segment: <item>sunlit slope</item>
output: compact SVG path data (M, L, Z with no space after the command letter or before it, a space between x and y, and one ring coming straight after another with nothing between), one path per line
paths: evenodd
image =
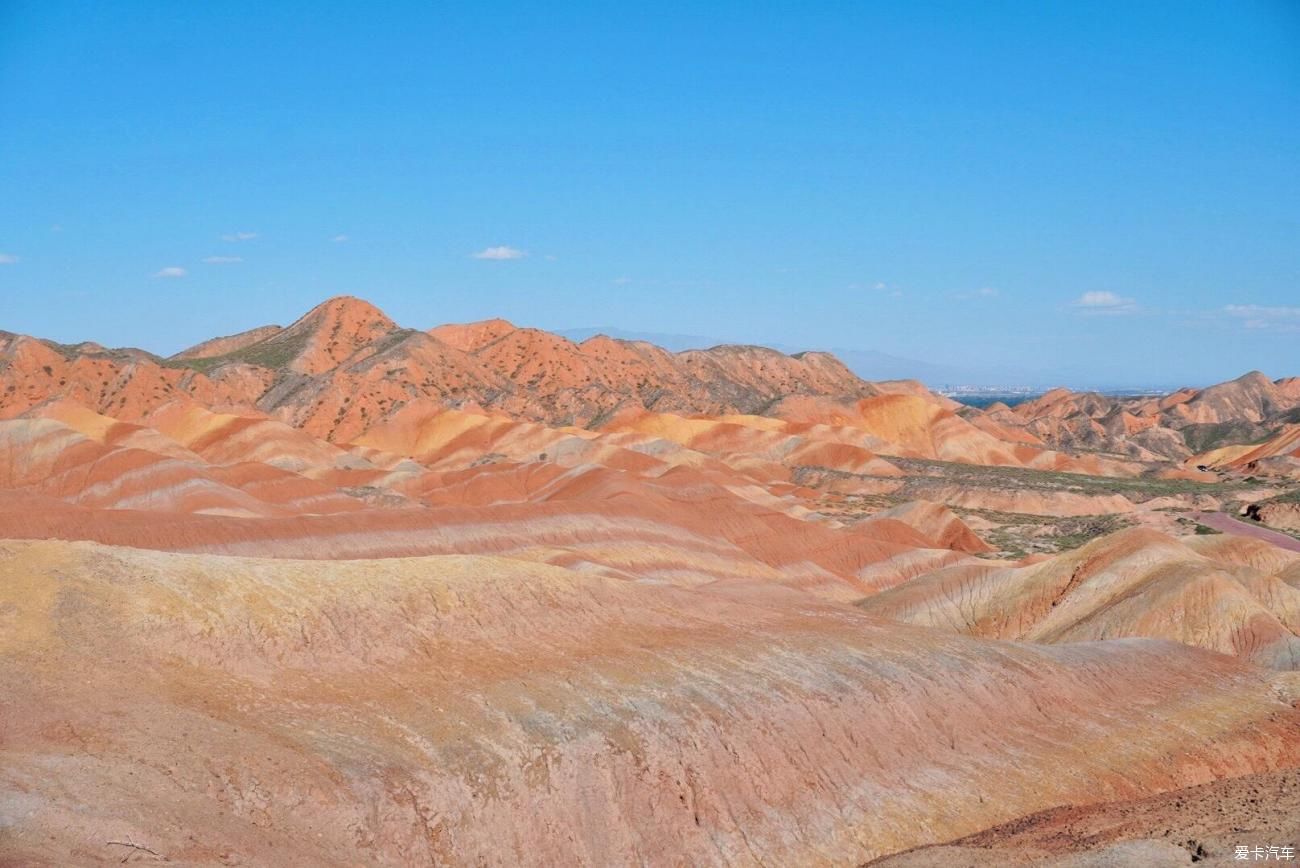
M1136 795L1300 762L1300 719L1294 680L1196 649L1141 640L1043 648L995 643L884 622L833 604L739 589L686 590L491 557L444 557L337 563L250 560L136 551L60 541L0 544L0 690L0 786L11 809L3 836L7 856L24 864L87 864L127 855L109 841L130 841L181 864L616 864L839 865L964 834L1051 805Z

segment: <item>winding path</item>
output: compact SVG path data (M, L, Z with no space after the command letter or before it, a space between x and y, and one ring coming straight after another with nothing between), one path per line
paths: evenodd
M1300 540L1283 533L1255 524L1241 521L1221 512L1204 512L1197 514L1196 519L1202 524L1224 533L1249 537L1263 540L1284 549L1300 553Z

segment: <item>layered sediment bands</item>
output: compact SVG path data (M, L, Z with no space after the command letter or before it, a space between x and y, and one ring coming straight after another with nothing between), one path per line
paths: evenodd
M330 444L354 442L416 402L473 411L487 410L556 427L573 425L595 429L623 414L650 411L683 417L746 414L795 423L782 433L806 440L805 464L887 476L889 465L879 455L1112 476L1134 476L1147 465L1190 459L1216 467L1297 476L1295 426L1300 420L1300 379L1271 381L1257 372L1204 389L1186 389L1161 398L1121 398L1057 390L1012 408L997 404L984 411L965 408L913 381L865 383L832 356L815 351L789 355L756 346L725 346L674 353L650 344L598 336L580 343L501 320L420 330L403 328L361 298L339 297L324 301L286 328L267 326L205 342L165 360L138 349L108 349L89 342L70 346L0 331L0 417L15 417L54 399L68 400L127 423L137 423L177 399L191 400L218 413L271 416ZM782 463L800 458L773 441L783 452ZM827 432L834 428L854 430L854 438Z
M1257 376L1150 400L1056 393L1018 407L964 408L914 382L864 383L831 356L730 346L682 353L600 336L580 343L499 320L420 331L402 328L365 301L340 297L289 324L212 340L165 360L143 351L0 335L0 864L73 865L145 860L204 865L840 865L955 838L1046 808L1136 797L1225 777L1300 766L1300 648L1300 563L1284 537L1164 536L1209 528L1263 534L1227 513L1295 505L1281 478L1293 456L1300 383ZM1209 470L1171 461L1227 447Z
M87 540L161 550L308 559L385 558L457 553L496 554L569 563L577 561L621 573L630 571L648 580L693 584L720 579L759 579L808 588L844 600L856 599L869 591L856 574L912 550L916 533L901 525L838 531L737 502L677 502L647 497L505 504L483 507L373 510L350 514L247 519L220 515L170 515L165 522L144 511L72 509L62 503L0 492L0 521L10 538ZM953 551L931 552L942 564L962 557Z
M86 418L72 418L81 431L51 417L0 421L0 489L21 489L93 508L252 516L347 512L360 509L363 503L329 486L282 469L271 463L238 462L214 465L153 430L115 422L85 410ZM101 426L93 424L97 419L109 424Z
M1012 407L993 407L976 418L975 425L1019 429L1059 449L1100 451L1144 461L1188 459L1189 464L1228 466L1252 448L1233 444L1257 443L1284 424L1300 421L1300 377L1271 381L1257 370L1230 381L1199 389L1183 389L1165 396L1126 398L1058 389ZM1275 443L1279 452L1285 452L1285 437ZM1188 457L1203 451L1195 460Z
M755 412L792 393L852 399L880 392L827 354L809 352L793 356L760 347L730 346L674 354L649 344L599 337L577 344L555 335L498 321L422 331L400 328L379 309L360 299L340 296L321 303L285 329L269 326L206 342L165 360L139 349L110 350L93 344L69 346L0 331L0 414L13 417L53 398L68 399L130 423L181 396L220 412L269 413L315 437L347 443L413 400L432 400L445 407L489 407L521 418L553 424L587 424L627 407L651 407L683 413Z
M734 585L714 591L655 586L500 558L448 557L337 563L250 560L135 551L59 541L0 544L0 682L6 854L23 864L82 864L122 856L108 841L132 841L181 864L465 864L849 864L908 847L948 840L1056 804L1122 798L1300 763L1300 714L1294 677L1177 645L1139 640L1042 648L986 642L874 620L853 609Z
M1188 460L1189 465L1242 469L1249 469L1265 462L1300 458L1300 423L1283 427L1262 443L1254 444L1240 444L1221 447Z
M993 547L983 541L955 514L943 505L922 501L912 501L876 514L872 521L894 519L907 524L935 542L933 547L950 549L975 554L994 552Z
M1131 530L1103 537L1075 551L1031 566L991 568L986 564L960 564L941 568L860 602L862 609L881 617L995 639L1058 643L1140 636L1169 639L1241 657L1279 669L1300 669L1300 593L1280 574L1295 558L1277 548L1247 540L1188 545L1149 530Z
M814 397L796 396L784 399L768 412L772 415L788 421L853 428L870 435L880 445L877 450L888 456L929 459L973 464L1116 476L1132 475L1139 468L1131 463L1094 455L1069 455L1032 445L1034 439L1013 435L1004 440L997 424L977 425L954 412L949 401L921 390L920 394L912 392L891 392L851 402L834 402Z

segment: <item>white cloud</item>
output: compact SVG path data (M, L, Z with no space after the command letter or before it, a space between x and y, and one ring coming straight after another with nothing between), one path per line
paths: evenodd
M348 235L344 234L337 234L330 239L334 243L345 243L350 240Z
M527 255L525 251L503 245L486 248L473 254L473 258L484 260L514 260L523 258Z
M982 287L972 291L966 291L954 293L951 297L961 300L965 300L983 298L994 298L1000 296L1000 290L990 287Z
M1255 330L1268 330L1290 332L1300 332L1300 307L1292 306L1271 306L1251 304L1230 304L1223 307L1223 312L1229 316L1241 320L1245 328Z
M212 264L216 265L225 264L234 264L243 262L243 258L239 256L221 256L208 256L201 261L206 264Z
M881 281L876 281L871 285L870 290L881 293L891 298L901 298L905 294L902 290L891 284ZM855 290L859 288L858 284L851 284L849 288Z
M615 279L611 282L617 286L621 286L630 284L633 282L631 278L626 276L621 276Z
M0 253L0 265L7 265L16 264L19 260L18 256L6 253Z
M229 233L221 235L221 240L229 242L240 242L254 239L258 237L258 233L252 232L241 231L239 232Z
M1244 305L1229 304L1224 307L1224 311L1230 315L1235 317L1279 319L1300 319L1300 307L1290 306L1264 306L1252 304Z
M1073 302L1072 306L1090 314L1117 314L1130 313L1137 309L1137 304L1134 299L1122 296L1110 291L1087 291Z
M153 275L156 278L169 278L173 279L180 278L184 278L188 273L186 269L181 267L172 266L162 268Z

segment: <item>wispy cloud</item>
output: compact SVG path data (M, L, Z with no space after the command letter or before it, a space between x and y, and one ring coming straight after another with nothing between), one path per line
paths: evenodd
M1230 304L1223 307L1223 313L1240 321L1245 328L1255 330L1268 330L1286 332L1300 332L1300 306L1271 306L1251 304Z
M19 261L19 257L15 255L6 253L0 253L0 265L10 265L15 264Z
M186 277L188 272L184 267L172 266L170 267L165 267L154 273L153 277L158 278L165 278L174 279Z
M1000 291L992 287L982 287L971 291L965 291L953 293L952 297L961 300L994 298L1000 296Z
M239 256L223 256L217 255L205 257L202 261L202 263L216 265L241 263L245 260Z
M330 239L334 243L345 243L350 240L349 236L345 234L337 234Z
M228 242L239 242L251 240L258 237L258 233L254 232L241 231L237 232L224 234L220 236L221 240Z
M523 258L528 255L526 252L509 246L501 245L486 248L473 254L473 258L484 260L514 260Z
M630 284L633 282L632 278L625 276L621 276L614 279L612 283L617 286L622 286Z
M1137 310L1137 304L1134 299L1122 296L1110 291L1089 291L1084 293L1072 302L1071 306L1084 313L1102 315L1114 315L1131 313Z
M860 283L855 282L847 285L847 289L851 291L861 291L865 289L870 291L877 292L889 297L898 298L903 296L903 291L888 283L881 281L877 281L865 286Z

